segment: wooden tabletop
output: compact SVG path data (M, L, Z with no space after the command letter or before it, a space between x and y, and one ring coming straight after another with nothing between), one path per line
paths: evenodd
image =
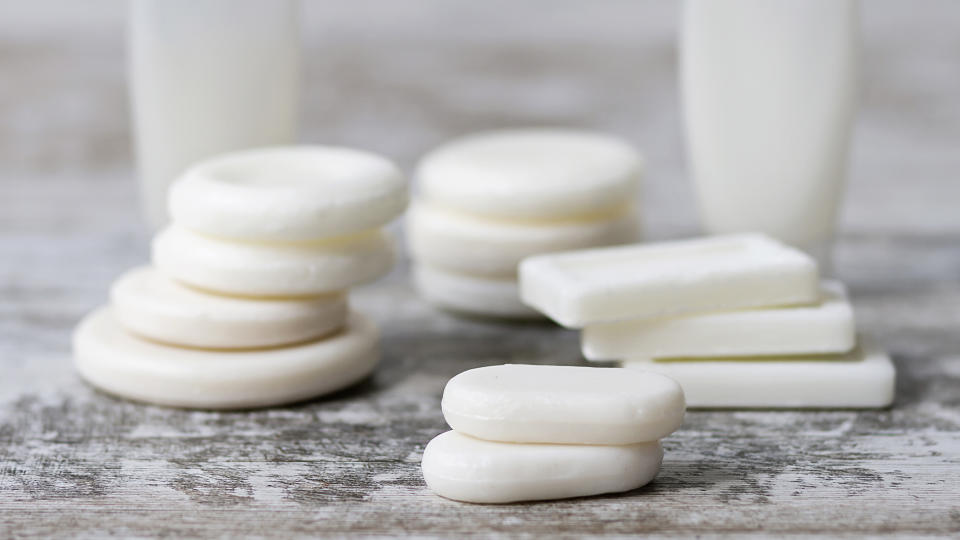
M456 503L434 496L424 486L418 465L425 443L446 428L438 404L443 385L452 375L472 367L509 362L581 364L576 333L544 324L517 325L456 318L425 305L410 289L405 260L389 278L356 292L351 301L382 325L384 357L371 381L316 402L253 412L193 412L133 404L103 395L81 382L71 365L70 331L81 316L106 300L107 286L120 272L147 261L148 236L141 224L131 159L124 76L122 0L82 3L46 0L0 6L0 536L307 536L351 533L451 537L500 534L559 537L646 534L715 536L955 536L960 534L960 69L959 5L946 0L917 4L888 0L864 3L864 91L834 272L851 287L860 330L875 335L892 354L899 373L896 403L888 411L690 412L683 428L665 440L666 458L656 482L631 493L554 502L487 506ZM625 136L644 150L649 164L643 203L648 239L695 235L698 221L684 159L676 91L675 42L676 6L672 2L543 0L385 2L312 2L307 9L307 66L304 140L360 146L385 153L409 168L421 153L447 138L478 129L516 125L559 124L603 129Z

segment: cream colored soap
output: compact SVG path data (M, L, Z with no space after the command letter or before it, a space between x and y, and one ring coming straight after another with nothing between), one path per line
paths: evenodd
M751 309L672 318L631 320L586 326L582 334L582 351L587 360L614 360L626 358L655 358L757 356L836 354L849 352L856 344L854 316L843 285L838 282L828 281L822 283L821 300L818 304L774 309Z
M618 445L659 440L678 429L682 423L685 409L683 392L678 384L670 378L652 373L612 368L507 364L471 369L452 378L445 387L441 406L447 423L456 431L482 439L507 442Z
M153 260L155 265L166 274L193 286L217 292L247 296L301 296L327 294L370 282L386 274L392 267L395 255L392 241L384 231L371 231L353 236L317 242L285 244L273 244L227 241L196 233L180 226L173 225L157 235L153 242Z
M888 355L872 341L866 339L853 351L845 355L808 357L765 357L745 359L721 359L650 361L626 361L623 366L645 372L661 374L675 379L683 387L689 408L879 408L889 406L894 400L895 368Z
M497 503L568 498L633 490L647 484L657 475L664 454L658 442L611 446L502 443L480 440L451 430L436 437L427 445L422 458L422 472L427 485L435 493L446 498L473 503Z
M93 385L110 394L133 400L168 406L205 409L241 409L278 405L317 397L353 384L371 373L379 360L378 332L373 323L358 313L351 314L343 331L325 339L282 348L231 351L178 348L139 338L123 329L110 308L101 308L88 315L78 326L73 335L74 361L81 376Z
M635 210L631 207L620 208L608 215L587 220L543 221L489 219L425 203L413 205L407 215L407 239L411 255L417 261L450 271L492 277L515 277L520 260L535 254L633 242L639 239L639 226Z
M749 308L781 306L818 302L820 295L819 277L815 262L806 254L760 234L743 234L648 244L631 245L540 255L525 259L520 266L521 300L564 326L578 328L593 324L628 319L656 318Z
M319 338L337 331L345 324L347 316L347 300L344 292L315 297L280 299L256 299L219 295L195 289L167 277L152 267L140 267L127 272L118 279L111 288L111 307L118 323L130 331L145 337L170 344L193 347L230 349L270 347L298 343Z
M543 319L541 314L520 302L517 284L513 278L488 278L471 275L445 271L422 264L416 264L412 269L415 285L419 294L430 303L451 311L489 317L517 319Z
M475 134L452 141L427 154L419 164L417 175L422 199L444 207L491 218L530 220L540 219L549 220L608 215L613 210L632 204L637 195L642 168L641 157L627 143L610 136L584 131L556 129L516 129Z
M306 241L354 234L380 227L402 214L407 202L406 183L397 167L385 158L368 152L348 148L321 146L290 146L247 150L215 157L190 168L171 188L169 194L169 210L174 221L182 226L213 236L244 241L283 242Z

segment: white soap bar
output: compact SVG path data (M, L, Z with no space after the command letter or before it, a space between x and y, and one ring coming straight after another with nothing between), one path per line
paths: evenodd
M641 159L635 150L619 139L591 132L554 129L526 129L483 133L452 141L429 153L420 163L417 174L421 195L427 200L449 208L484 216L514 219L562 219L605 214L635 200L641 173Z
M635 242L639 239L639 226L635 209L630 206L610 215L590 220L564 221L510 221L484 218L461 212L446 210L432 204L420 203L413 206L407 214L407 241L413 259L445 270L494 277L515 277L520 260L535 254Z
M391 239L381 230L327 241L295 244L268 244L226 241L196 233L175 225L159 233L153 241L153 262L164 273L193 286L223 293L247 296L299 296L325 294L342 290L375 280L388 272L394 261L394 249Z
M895 369L888 355L874 343L861 341L860 346L850 353L838 356L697 360L651 361L635 361L623 362L625 367L666 375L678 381L685 391L688 407L707 408L878 408L890 405L894 397Z
M380 227L402 213L407 203L406 183L395 165L382 157L367 152L341 147L302 146L259 149L231 153L205 161L189 169L169 190L169 210L174 221L182 226L214 236L244 240L285 242L309 240L345 235Z
M506 443L481 440L449 430L431 440L424 451L421 466L425 483L435 494L454 500L477 503L504 503L522 501L558 499L634 490L650 482L658 474L664 452L657 441L630 445L570 445Z
M848 352L855 346L856 341L853 311L842 283L824 281L822 285L821 302L815 305L770 309L742 310L674 318L630 320L589 325L582 332L582 351L587 360L617 360L627 358L663 358L836 354Z
M442 410L447 423L456 431L483 439L507 442L617 445L660 440L681 426L685 409L683 392L677 383L669 378L650 373L612 368L507 364L471 369L452 378L446 386L442 400Z
M520 268L521 300L565 326L577 328L596 323L630 319L662 317L746 308L779 306L817 302L820 291L816 263L806 254L762 235L744 234L649 244L613 247L535 256L524 260Z
M89 315L78 325L73 337L74 356L76 367L84 379L105 392L132 400L176 407L208 409L232 409L262 407L300 401L326 394L353 384L371 373L379 358L377 329L368 319L356 313L350 315L344 331L326 339L284 348L232 351L179 348L141 339L126 331L118 324L110 308L100 308Z
M337 331L345 324L347 313L347 298L343 293L297 299L255 299L218 295L194 289L167 277L152 267L140 267L127 272L113 284L110 295L113 312L118 322L128 330L145 337L170 344L191 347L228 349L269 347L303 342L319 338Z
M442 308L461 313L489 317L520 319L542 319L542 315L538 312L520 302L516 279L510 278L488 278L445 271L422 264L412 266L413 279L418 293L427 301Z

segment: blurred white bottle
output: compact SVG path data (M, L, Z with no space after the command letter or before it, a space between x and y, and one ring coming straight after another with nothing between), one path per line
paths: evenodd
M129 16L129 67L136 149L142 199L148 222L155 230L167 222L166 188L186 167L210 155L248 147L294 143L297 135L300 91L299 5L297 0L133 0Z
M858 61L858 5L856 0L687 0L683 16L681 44L681 81L689 150L703 223L709 233L762 231L826 259L843 190L849 144L856 105Z

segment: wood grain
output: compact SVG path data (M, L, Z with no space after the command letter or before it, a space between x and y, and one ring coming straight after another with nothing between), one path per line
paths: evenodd
M386 280L357 292L351 300L383 325L385 357L376 374L363 384L328 398L285 408L239 413L188 412L139 405L103 396L79 381L71 365L69 334L77 319L106 298L107 285L123 270L147 259L147 236L140 224L129 151L121 25L123 2L105 0L82 10L48 0L0 11L0 537L188 536L261 537L364 535L572 537L648 534L659 536L958 536L960 527L960 182L959 34L953 30L957 4L929 1L920 9L892 0L865 3L865 91L842 230L836 254L836 274L850 284L861 330L874 334L893 354L899 373L896 404L885 411L746 412L692 411L682 430L667 439L665 465L655 483L632 493L565 501L495 506L459 504L433 496L423 485L418 462L426 441L445 429L438 402L445 380L469 367L509 362L580 364L576 334L552 326L459 319L425 306L409 288L405 262ZM644 199L648 237L676 237L696 232L696 215L683 161L675 83L673 3L612 0L602 8L573 1L397 3L363 1L312 3L307 8L308 48L305 139L358 145L387 153L409 168L422 151L450 136L476 129L509 125L555 123L603 128L626 136L645 149L650 167Z

